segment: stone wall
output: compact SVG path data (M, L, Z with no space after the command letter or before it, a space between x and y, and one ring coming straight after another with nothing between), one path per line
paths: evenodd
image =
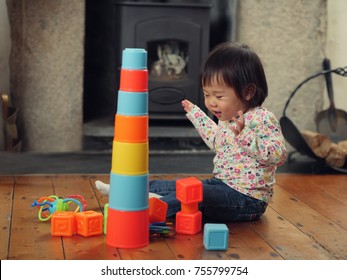
M306 1L286 0L257 0L241 0L238 7L238 30L237 39L249 44L259 55L263 62L268 81L269 91L269 97L263 105L273 111L277 117L281 117L284 105L289 95L302 80L322 69L321 65L325 54L327 22L327 2L323 0ZM299 129L308 129L315 130L314 116L316 112L322 109L322 98L325 85L324 77L313 80L302 87L291 102L287 112L288 117L296 124Z
M24 151L45 152L63 152L80 150L82 146L82 132L83 68L84 46L84 0L37 0L33 1L7 0L11 30L12 47L10 60L11 64L11 94L14 105L20 109L19 114L20 132L22 136Z

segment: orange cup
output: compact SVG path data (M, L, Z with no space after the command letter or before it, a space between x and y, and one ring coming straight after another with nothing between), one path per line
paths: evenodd
M127 116L116 114L115 118L114 141L133 143L148 142L148 116Z
M135 70L121 69L120 80L120 89L121 91L142 92L147 92L148 90L148 71L146 70Z
M109 207L108 210L107 226L106 239L106 244L113 247L118 248L140 248L149 245L149 213L148 209L139 211L122 211L113 209Z

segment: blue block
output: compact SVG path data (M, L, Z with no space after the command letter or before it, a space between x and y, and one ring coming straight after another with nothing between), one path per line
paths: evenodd
M204 230L203 243L205 247L206 250L227 250L228 246L228 241L229 231L228 227L224 224L218 224L206 223L204 226Z
M148 202L149 176L148 174L131 176L133 175L123 175L110 172L110 186L109 203L109 207L116 210L129 211L138 211L147 209L149 205Z
M118 93L117 110L117 114L128 116L136 116L147 115L148 113L148 92L132 92L120 91L119 89Z

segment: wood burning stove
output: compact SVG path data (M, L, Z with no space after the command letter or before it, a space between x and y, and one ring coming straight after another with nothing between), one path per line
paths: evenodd
M202 59L206 56L209 50L210 11L211 5L210 1L176 1L172 0L157 2L135 1L119 1L115 3L116 19L116 58L117 68L120 69L121 57L122 50L126 48L144 48L148 51L149 93L149 113L151 119L176 119L185 118L180 101L186 98L206 110L200 88L199 71ZM119 73L115 79L119 79Z

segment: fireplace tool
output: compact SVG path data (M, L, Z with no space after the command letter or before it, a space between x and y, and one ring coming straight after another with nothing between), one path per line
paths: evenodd
M5 150L9 152L21 152L22 142L19 138L18 134L17 123L18 108L13 107L10 103L9 96L5 93L1 94L2 111L4 127L5 143Z
M329 60L325 59L323 62L323 70L310 76L299 83L290 95L284 106L282 117L280 119L280 124L284 137L292 147L296 149L296 151L303 155L307 156L318 161L323 161L324 159L315 154L293 122L287 117L286 112L290 102L300 88L309 81L324 74L325 74L329 98L331 104L326 113L325 111L318 113L316 119L317 129L319 133L330 130L334 135L334 139L330 139L333 141L341 138L347 129L347 126L342 127L337 128L337 122L347 123L346 112L338 109L335 109L332 96L331 77L327 76L333 73L342 76L347 77L347 66L330 69ZM330 167L339 171L347 173L347 168L339 168L332 166ZM341 133L341 135L337 135L337 131ZM292 155L292 152L289 157Z
M323 111L319 112L316 117L317 131L322 134L327 136L334 142L338 142L343 140L347 140L347 113L344 111L335 107L333 90L331 72L327 72L325 75L328 97L329 97L330 105L328 109ZM326 58L323 62L323 70L330 71L330 60Z

